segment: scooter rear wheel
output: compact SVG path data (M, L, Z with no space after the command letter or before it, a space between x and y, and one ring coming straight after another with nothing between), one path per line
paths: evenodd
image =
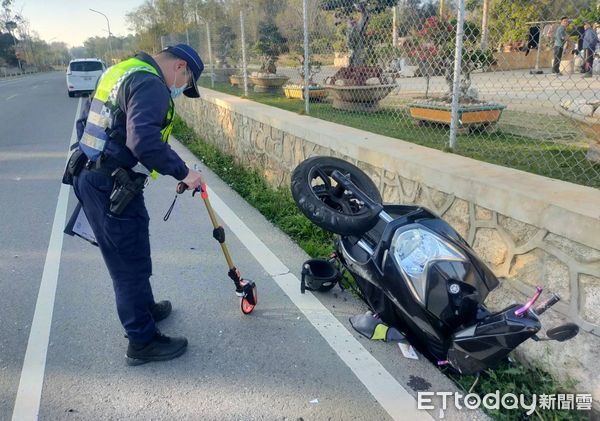
M291 186L292 194L297 206L310 221L321 228L333 233L345 236L360 236L374 227L378 220L378 214L367 207L350 192L340 189L330 175L336 170L348 175L353 183L364 193L376 202L381 203L382 199L377 187L367 174L349 162L333 157L320 156L307 159L298 165L291 176Z

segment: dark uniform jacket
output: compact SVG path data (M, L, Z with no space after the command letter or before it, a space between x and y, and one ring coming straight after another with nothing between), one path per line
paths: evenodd
M170 146L161 140L161 131L166 120L170 98L170 91L165 82L164 77L159 67L152 57L145 53L141 52L135 56L151 65L158 71L160 77L144 71L138 71L129 76L120 88L117 96L117 100L121 113L114 128L126 139L125 145L115 141L109 141L103 154L115 159L125 168L132 168L139 162L149 170L153 169L163 175L170 175L179 180L185 178L189 171L183 160L172 150ZM90 96L77 123L78 140L82 136L88 114L92 96Z

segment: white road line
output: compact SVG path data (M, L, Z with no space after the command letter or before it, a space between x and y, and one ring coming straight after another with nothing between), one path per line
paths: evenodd
M15 95L12 95L6 98L6 100L9 100L16 97L17 96L19 95L17 94L13 94Z
M396 420L433 420L427 412L417 410L416 400L406 390L381 364L335 317L315 296L307 291L305 295L300 293L300 281L286 266L209 187L208 191L213 207L223 221L261 265L288 297L300 310L369 391L389 415ZM187 162L200 163L186 149L186 155L190 157Z
M18 84L21 82L30 82L31 80L30 78L26 77L19 77L19 78L12 80L6 81L2 81L2 83L0 83L0 88L6 86L15 85L13 84Z
M45 370L46 361L53 310L57 285L63 240L63 232L66 216L70 187L66 185L61 184L48 248L31 328L12 417L12 421L22 421L37 420L38 416ZM76 141L76 132L74 123L71 139L71 145ZM79 115L82 101L79 99L75 120Z
M0 79L0 88L4 86L8 86L21 83L22 82L30 84L34 82L39 82L46 81L42 83L48 83L47 79L44 78L47 76L51 76L55 72L46 73L30 74L24 76L20 76L13 79L5 80Z

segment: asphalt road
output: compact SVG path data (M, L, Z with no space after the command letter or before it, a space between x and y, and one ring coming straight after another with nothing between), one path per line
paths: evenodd
M0 420L41 418L45 420L90 419L326 420L432 419L482 419L480 412L448 410L416 411L416 390L455 391L456 387L426 360L405 360L396 345L368 341L352 331L347 317L367 310L357 299L337 289L329 294L299 296L297 278L306 255L220 180L205 168L215 207L226 227L231 254L245 277L257 281L261 301L252 315L242 316L218 245L211 237L212 228L201 200L182 195L168 223L161 220L174 195L175 181L165 176L150 185L145 195L150 215L154 275L152 281L156 299L171 299L175 312L159 326L164 333L185 334L191 342L187 353L177 360L134 367L126 367L124 355L127 342L117 317L111 282L98 250L82 240L61 235L68 192L68 217L76 199L65 188L61 196L61 177L80 99L67 97L63 73L49 73L0 82ZM190 166L198 161L176 141L173 145Z

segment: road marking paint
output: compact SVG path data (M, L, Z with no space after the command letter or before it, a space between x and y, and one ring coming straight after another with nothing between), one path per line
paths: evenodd
M306 317L350 369L369 391L387 413L395 420L430 420L434 419L425 411L418 411L416 401L407 391L380 363L336 318L312 293L300 294L300 281L287 267L247 226L210 187L208 187L209 197L217 214L289 298ZM187 162L201 163L186 149ZM172 144L176 144L182 148L184 147L175 140Z
M2 81L2 83L0 83L0 88L6 86L17 84L18 84L21 82L29 82L32 80L28 77L24 77L19 77L15 79L6 81Z
M12 421L22 421L37 420L39 411L51 325L61 257L63 240L63 231L65 223L70 187L61 183L48 249L39 290L22 369L12 417ZM74 122L70 146L76 141L76 131ZM82 102L80 98L78 103L75 120L79 117Z
M59 72L47 72L49 73L43 72L45 73L29 74L15 77L11 79L5 80L0 79L0 87L7 86L20 83L20 82L31 83L34 81L38 83L40 82L47 83L51 82L45 76L52 76Z
M12 95L6 98L6 100L9 100L16 97L17 96L19 95L17 94L13 94L15 95Z

